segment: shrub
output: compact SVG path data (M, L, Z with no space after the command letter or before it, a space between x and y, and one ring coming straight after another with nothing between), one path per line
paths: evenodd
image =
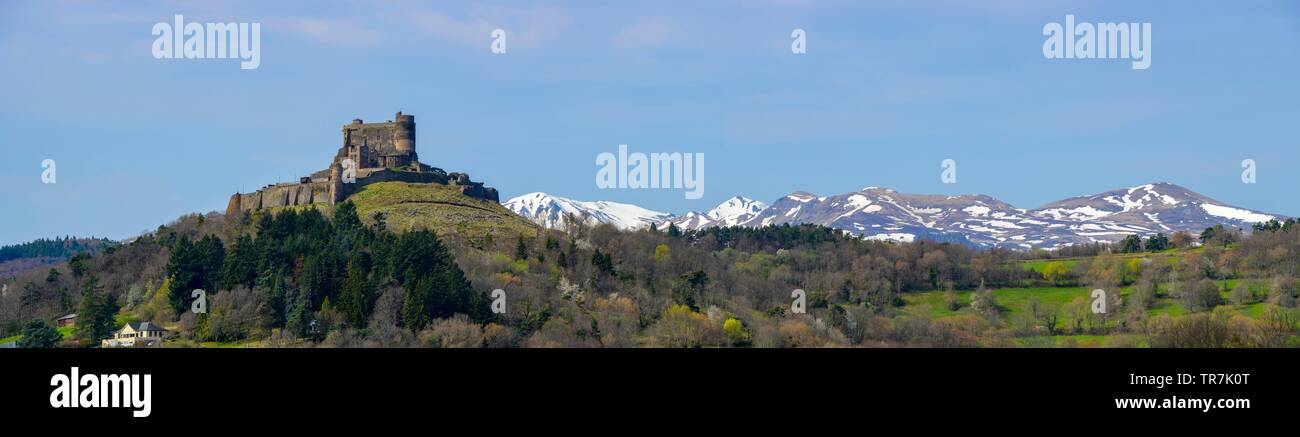
M734 318L728 318L723 324L723 331L732 345L737 346L747 344L749 341L750 335L745 329L741 321Z
M457 314L449 318L440 319L431 324L430 327L420 332L418 338L421 343L429 347L446 348L477 348L483 346L484 338L480 326L474 323L465 314Z

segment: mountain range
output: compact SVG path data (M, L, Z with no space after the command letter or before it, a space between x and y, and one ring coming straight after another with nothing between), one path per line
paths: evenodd
M930 195L901 193L887 188L872 187L829 197L798 191L767 204L737 195L707 212L690 212L680 216L626 204L606 201L586 202L534 192L505 201L504 207L545 227L563 228L568 216L585 218L590 223L607 223L622 229L638 229L653 224L661 228L672 224L684 229L700 229L718 226L760 226L786 224L816 224L842 230L866 239L905 242L921 239L956 242L979 247L1002 247L1018 249L1053 248L1097 242L1115 242L1130 234L1145 236L1182 231L1197 233L1216 224L1247 229L1253 223L1286 217L1231 206L1170 183L1155 183L1055 201L1036 209L1022 209L987 195Z

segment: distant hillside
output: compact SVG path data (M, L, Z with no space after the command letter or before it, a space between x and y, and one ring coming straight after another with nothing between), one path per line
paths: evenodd
M75 254L84 252L93 255L97 254L116 243L108 239L90 238L70 238L40 239L24 243L0 247L0 278L7 278L29 270L41 268L63 262Z
M14 245L0 246L0 262L8 261L23 258L51 257L60 258L67 258L79 252L88 252L95 254L112 244L112 240L95 238L60 238L51 239L41 239Z

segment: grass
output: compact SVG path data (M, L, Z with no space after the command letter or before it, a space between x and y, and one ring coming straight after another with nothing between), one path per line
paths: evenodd
M457 187L449 185L394 182L382 182L368 185L348 198L357 205L358 214L366 224L373 224L373 213L384 212L388 229L398 232L424 228L441 233L453 232L468 238L481 238L490 233L495 238L512 238L521 234L529 236L536 235L539 229L536 225L493 201L473 198L463 195Z
M1074 300L1081 299L1090 302L1090 289L1085 287L1036 287L1034 288L1003 288L993 290L995 300L1002 310L999 317L1005 321L1017 320L1027 314L1030 298L1037 298L1041 305L1053 307L1064 320L1064 307ZM970 306L973 291L962 291L954 292L961 307L955 311L948 309L946 294L943 290L903 294L906 305L900 309L904 314L935 319L974 313ZM1166 296L1157 298L1148 312L1148 316L1168 315L1174 317L1187 315L1187 309L1175 300ZM1261 302L1247 305L1229 305L1239 314L1252 318L1258 318L1267 306ZM1235 287L1237 280L1217 281L1221 289ZM1131 289L1123 287L1120 291L1121 297L1126 297ZM1222 296L1227 302L1228 292L1221 291ZM1167 290L1167 286L1161 286L1162 291Z
M490 234L494 238L512 239L521 234L530 238L540 231L537 225L493 201L474 198L464 195L457 186L432 183L411 183L390 181L369 184L347 198L356 205L358 215L365 224L373 225L375 212L384 212L387 229L400 233L417 229L430 229L441 235L454 233L471 240L481 239ZM316 205L299 205L295 206L269 208L270 212L276 213L290 209L301 212L313 208L319 209L327 215L331 214L330 208Z
M1167 262L1173 264L1181 261L1183 253L1204 251L1204 247L1196 247L1188 249L1171 249L1155 252L1121 253L1108 255L1118 259L1124 259L1124 260L1136 258L1153 259L1163 258ZM1041 274L1049 263L1057 261L1063 262L1066 268L1072 271L1079 262L1086 259L1093 259L1096 257L1072 257L1070 258L1044 259L1036 259L1020 261L1019 262L1023 268L1034 271Z
M56 329L61 335L64 340L72 338L75 332L75 326L66 326L57 328ZM19 341L24 336L21 334L0 338L0 344L5 344Z

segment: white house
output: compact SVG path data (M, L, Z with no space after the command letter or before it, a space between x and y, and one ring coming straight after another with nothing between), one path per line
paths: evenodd
M139 322L127 324L113 334L111 338L102 340L101 345L104 347L132 347L137 345L148 346L154 346L161 343L167 331L163 328L149 322Z

